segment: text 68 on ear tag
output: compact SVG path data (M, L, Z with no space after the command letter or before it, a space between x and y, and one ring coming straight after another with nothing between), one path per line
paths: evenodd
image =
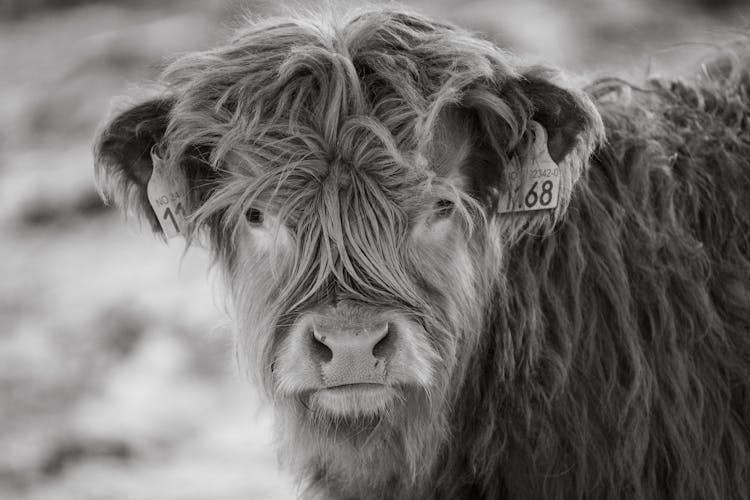
M551 209L555 209L558 205L560 186L560 168L550 157L547 146L547 134L543 127L535 122L531 122L535 129L535 141L529 158L521 164L517 161L513 161L508 167L512 169L508 174L509 190L500 197L498 207L499 213L511 213Z
M182 180L169 170L162 159L152 152L153 170L147 188L148 199L165 235L168 239L181 234L185 234L186 226L185 210L186 206L185 191Z

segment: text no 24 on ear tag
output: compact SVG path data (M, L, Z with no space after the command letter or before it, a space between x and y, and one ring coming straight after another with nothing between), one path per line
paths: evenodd
M162 165L155 163L153 172L147 188L147 192L150 203L166 237L171 238L180 234L184 234L186 222L185 213L185 193L180 182L172 178Z

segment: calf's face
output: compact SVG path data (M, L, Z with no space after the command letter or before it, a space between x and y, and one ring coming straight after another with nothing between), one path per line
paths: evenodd
M522 230L543 230L563 214L573 186L600 132L599 118L587 98L550 82L556 73L540 68L518 68L500 49L461 30L402 12L378 10L343 17L336 21L287 19L261 22L242 32L225 47L177 59L165 72L163 94L118 113L103 127L94 149L103 193L151 222L157 234L162 231L155 209L148 201L148 183L158 176L169 178L187 216L181 233L189 240L204 238L224 273L232 301L240 359L248 362L277 409L281 440L292 446L299 465L318 475L352 478L369 470L363 484L375 484L395 475L415 477L428 470L448 436L451 408L457 402L492 314L492 298L502 291L503 253ZM499 207L511 195L514 175L525 176L541 153L555 163L557 199L547 210L503 214Z

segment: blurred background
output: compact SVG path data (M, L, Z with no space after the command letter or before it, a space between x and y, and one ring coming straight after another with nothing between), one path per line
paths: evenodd
M227 37L241 13L279 13L283 9L273 1L169 0L90 1L82 0L0 0L0 499L223 500L296 498L293 479L279 468L272 446L271 416L235 365L219 287L215 286L204 250L192 248L183 259L180 240L165 245L101 204L93 187L91 147L95 127L107 113L112 98L134 92L144 81L156 78L161 68L176 54L209 47ZM750 17L750 7L742 0L479 0L475 1L417 0L408 3L425 12L460 23L535 61L548 61L589 78L616 74L638 82L647 76L689 74L716 47L744 36Z

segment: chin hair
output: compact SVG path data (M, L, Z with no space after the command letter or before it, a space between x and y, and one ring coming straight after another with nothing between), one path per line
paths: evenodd
M428 474L438 457L441 446L448 438L447 414L448 406L443 397L438 398L421 388L409 386L398 389L398 394L380 412L339 415L311 404L311 394L275 401L276 421L276 434L282 461L299 472L300 478L307 479L313 491L325 477L327 488L333 482L337 490L356 496L379 490L388 485L401 482L413 486Z

